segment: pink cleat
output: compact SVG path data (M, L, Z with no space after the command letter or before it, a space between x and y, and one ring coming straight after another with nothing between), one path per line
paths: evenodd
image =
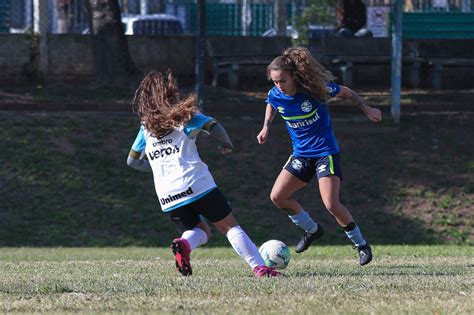
M256 277L260 278L267 277L280 277L285 275L277 271L272 268L265 266L258 266L253 268L253 273L254 273Z
M177 270L184 276L188 276L192 275L192 270L190 262L190 255L191 251L190 246L187 240L182 238L177 238L172 241L171 247L173 254L175 258L175 262Z

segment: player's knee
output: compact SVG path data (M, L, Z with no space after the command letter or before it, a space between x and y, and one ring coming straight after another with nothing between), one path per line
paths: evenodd
M276 206L281 208L283 206L284 202L287 198L280 193L278 192L272 191L270 195L270 198L271 200Z

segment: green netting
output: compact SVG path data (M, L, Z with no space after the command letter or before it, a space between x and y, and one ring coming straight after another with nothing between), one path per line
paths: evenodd
M9 11L9 1L7 0L0 0L0 32L8 32L9 30L10 23L9 18L10 14Z
M403 13L402 22L402 31L404 39L465 39L474 38L474 12L419 12L415 13Z
M271 28L273 24L273 3L254 3L250 5L250 10L245 13L249 21L245 31L242 22L242 6L238 4L228 3L206 3L206 33L209 35L240 35L261 36L263 32ZM194 34L197 32L197 4L194 3L187 6L187 11L189 31ZM288 21L290 21L294 8L288 3L287 12Z

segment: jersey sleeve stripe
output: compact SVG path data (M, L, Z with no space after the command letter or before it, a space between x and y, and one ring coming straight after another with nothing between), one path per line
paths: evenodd
M184 128L184 132L186 136L190 136L196 132L196 131L200 131L203 130L204 126L208 123L214 120L212 117L204 115L205 114L199 113L198 114L192 117L192 118Z
M132 150L136 151L137 152L141 152L145 149L146 143L143 126L142 126L139 131L135 140L132 146Z

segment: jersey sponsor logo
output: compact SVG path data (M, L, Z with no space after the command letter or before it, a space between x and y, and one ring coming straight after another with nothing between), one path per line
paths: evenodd
M161 204L164 205L180 199L191 195L194 193L191 187L190 186L187 190L182 192L175 195L168 195L168 197L166 198L161 198L160 201Z
M152 147L156 147L162 145L168 144L172 144L173 140L171 139L159 139L155 141L154 141L152 145L154 146Z
M150 160L152 161L155 159L162 158L169 155L179 153L180 151L179 147L175 145L174 146L174 147L169 146L165 148L158 149L154 151L149 152L148 155Z
M301 110L306 113L309 113L312 109L312 104L307 100L305 100L301 105Z
M279 113L284 113L284 108L280 106L278 106L277 109Z
M305 127L311 125L320 119L320 117L317 112L316 112L313 117L297 122L292 122L286 121L287 125L291 128L296 128Z

